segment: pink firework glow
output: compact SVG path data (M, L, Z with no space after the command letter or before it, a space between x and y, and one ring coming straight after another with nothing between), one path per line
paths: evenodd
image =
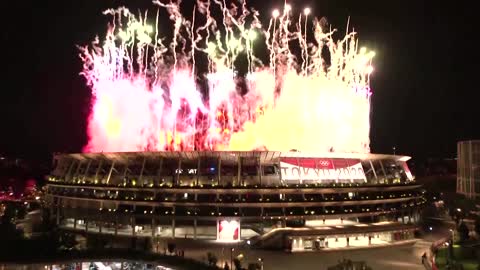
M307 152L369 152L369 133L370 97L369 76L373 69L371 63L374 53L359 47L354 32L349 32L339 41L333 41L334 30L327 31L319 19L309 20L310 8L294 15L294 9L287 4L282 10L274 10L267 26L263 28L257 11L247 8L245 4L227 6L221 1L197 0L191 19L186 19L179 11L179 5L154 2L160 12L153 16L134 16L125 8L104 11L111 19L104 41L95 40L90 46L81 47L81 58L84 64L83 74L92 91L93 97L88 126L89 141L84 151L97 152L185 150L245 150L264 149L280 151L297 150ZM173 39L169 42L159 36L158 19L162 11L170 16ZM268 60L266 65L254 54L256 44L266 44ZM240 76L233 62L244 57L247 71ZM224 17L218 22L210 14L215 8ZM205 63L204 74L197 64L201 62Z

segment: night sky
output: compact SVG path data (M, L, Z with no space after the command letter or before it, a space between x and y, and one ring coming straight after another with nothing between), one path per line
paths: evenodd
M410 155L418 158L435 157L454 157L458 140L480 138L480 126L477 121L480 111L478 100L477 87L476 36L473 20L474 7L455 2L431 1L371 1L311 0L307 1L289 1L297 12L307 6L312 7L312 14L319 17L327 17L330 24L344 33L348 16L352 17L350 23L359 34L360 43L376 52L374 73L372 78L373 98L373 110L371 136L372 153L391 153L394 145L398 153ZM0 137L0 153L22 157L46 157L53 152L79 152L86 143L86 121L90 104L90 92L80 74L81 64L76 46L87 44L98 33L104 33L108 19L100 13L105 9L124 5L132 10L149 8L152 15L157 8L149 1L80 0L76 1L9 1L2 3L1 29L2 63L0 101L1 128ZM264 14L262 21L266 24L273 8L282 6L284 0L249 0L249 5L257 8Z

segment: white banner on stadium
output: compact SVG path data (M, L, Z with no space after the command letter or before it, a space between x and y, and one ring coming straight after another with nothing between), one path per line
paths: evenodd
M345 182L366 182L366 177L360 160L356 159L336 159L314 158L281 158L280 166L281 176L282 180L315 180L313 181L331 180Z
M241 234L240 225L240 220L232 219L234 220L220 219L222 220L217 220L217 241L228 242L232 242L239 241L240 239L240 232Z

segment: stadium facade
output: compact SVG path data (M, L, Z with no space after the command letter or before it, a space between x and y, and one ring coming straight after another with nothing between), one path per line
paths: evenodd
M46 192L46 201L52 217L61 228L86 233L98 233L121 237L156 239L186 238L229 243L243 243L265 248L278 248L291 251L303 251L376 245L387 245L411 241L419 218L419 209L425 201L420 185L416 184L406 163L409 157L396 155L327 153L322 155L313 155L299 152L251 151L240 152L224 151L174 151L166 152L58 154L54 159L54 169L49 177Z

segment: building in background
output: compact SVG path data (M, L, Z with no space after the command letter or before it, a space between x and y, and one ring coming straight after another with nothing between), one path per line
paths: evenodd
M466 197L474 199L476 198L480 198L480 140L473 140L469 141L462 141L457 143L457 193L464 194Z

